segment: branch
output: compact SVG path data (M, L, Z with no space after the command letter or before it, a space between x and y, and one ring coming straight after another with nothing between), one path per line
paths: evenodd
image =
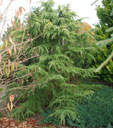
M113 56L113 50L112 52L106 60L96 69L96 72L99 72L110 60Z
M23 44L28 43L35 40L35 39L39 38L42 34L42 33L37 36L31 39L28 39L27 41L17 44L16 46L22 45ZM5 53L6 52L8 51L6 50L4 50L4 51L0 53L1 54ZM15 46L12 46L8 49L11 49Z

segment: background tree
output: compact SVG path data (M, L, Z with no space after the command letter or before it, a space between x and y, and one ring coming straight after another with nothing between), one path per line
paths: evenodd
M113 59L112 61L113 53L113 43L112 32L113 26L112 28L113 24L113 16L112 14L113 4L112 0L103 0L102 2L102 6L98 6L96 10L97 10L97 15L99 19L99 24L96 25L96 33L95 31L96 36L96 40L101 42L97 43L104 48L101 49L101 54L97 56L97 61L98 59L97 64L98 62L97 67L99 63L102 63L100 67L97 70L99 71L102 67L102 70L100 72L100 79L105 81L110 82L112 83L113 81L112 74L113 76ZM109 30L108 31L108 32L105 31ZM104 41L99 41L102 40ZM104 61L105 60L107 61ZM107 66L104 66L105 65Z

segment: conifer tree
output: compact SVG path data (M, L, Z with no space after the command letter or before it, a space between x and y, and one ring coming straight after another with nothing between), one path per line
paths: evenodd
M19 43L22 39L24 32L24 36L23 40L26 41L28 37L30 42L26 45L26 49L24 52L25 57L29 58L33 56L37 56L34 58L27 60L27 62L20 65L19 66L23 68L23 70L16 72L14 76L12 75L16 80L11 82L7 85L10 93L13 92L17 97L17 105L21 103L22 108L16 108L14 111L13 116L19 118L17 119L22 119L31 115L33 115L37 112L41 112L47 107L51 108L54 112L50 116L57 116L61 123L65 124L65 118L68 117L74 120L76 118L75 114L76 114L75 106L76 98L74 97L78 97L78 94L73 92L76 90L76 84L81 80L94 76L95 68L91 67L92 61L96 61L94 56L96 51L95 44L90 42L93 40L93 36L91 30L80 32L80 27L82 22L73 11L70 10L69 5L65 6L59 6L57 10L53 8L54 4L53 0L49 0L46 2L41 2L41 6L37 8L33 9L33 11L24 22L22 27L23 28L17 31L11 31L10 35L13 35L13 40ZM93 92L88 90L88 91L84 93L79 97L85 97ZM29 105L32 104L32 106Z
M113 40L112 36L113 26L112 28L113 24L113 16L112 12L113 6L113 1L111 0L103 0L102 3L103 6L102 7L98 6L97 9L97 15L99 19L99 24L95 26L97 27L96 30L96 39L100 42L96 43L101 46L102 47L103 47L101 54L102 55L99 55L97 59L98 59L98 62L102 62L102 60L106 60L98 67L97 72L100 71L100 77L102 77L105 81L112 82L113 82L112 78L113 72L112 73L113 67L113 60L112 62L113 53L112 48L113 50L113 42L112 44ZM99 41L101 40L103 40L103 41ZM104 57L103 55L104 53ZM102 75L103 74L105 75Z

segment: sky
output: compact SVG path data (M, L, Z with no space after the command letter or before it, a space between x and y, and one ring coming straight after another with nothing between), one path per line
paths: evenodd
M84 19L85 20L83 21L89 23L93 28L93 24L94 24L98 22L98 19L96 15L96 11L95 9L97 4L98 5L100 4L102 0L99 0L96 4L96 5L95 5L91 6L91 4L96 0L54 0L55 2L55 8L59 5L65 5L70 4L71 9L75 12L78 13L76 14L82 18L84 17L88 17ZM30 10L30 8L39 6L40 2L39 2L40 0L0 0L0 5L2 1L2 5L0 7L0 16L4 11L6 7L7 7L9 2L12 1L13 1L8 11L6 18L6 23L10 24L12 22L10 22L12 17L14 17L15 13L18 9L20 7L24 7L25 9L25 13L29 11L27 10ZM0 22L0 31L1 31L1 27L4 25L2 24L4 23ZM45 1L47 0L42 0ZM31 1L31 3L29 2ZM1 32L0 33L1 35Z
M55 0L56 4L58 5L58 4L62 5L66 5L68 2L70 5L72 10L76 12L78 15L79 16L82 18L84 17L88 17L84 19L86 20L85 21L91 25L92 25L98 22L98 19L96 15L96 10L95 9L97 4L98 6L101 2L101 0L98 0L100 1L96 3L96 5L91 6L91 4L96 0Z
M100 5L102 0L98 0L98 1L95 5L91 6L92 3L96 1L94 0L54 0L55 2L55 4L56 6L61 5L65 5L70 4L71 9L78 14L78 16L82 17L81 18L85 17L84 21L89 23L89 24L93 26L93 24L97 23L98 22L98 18L96 14L96 10L95 10L97 5ZM33 4L31 5L38 5L38 3L36 4L36 1L38 0L32 0L32 2ZM47 0L43 0L45 1Z
M96 5L97 5L101 3L101 0L100 0L96 3L97 4L92 6L90 5L96 0L54 0L57 7L57 5L65 5L69 3L71 7L71 9L77 13L80 17L86 17L89 19L86 19L87 22L92 25L98 22L98 19L96 15L96 11L95 9ZM24 7L26 10L26 12L29 8L29 2L30 0L14 0L14 1L10 9L11 10L15 10L20 6ZM2 9L0 6L0 13L7 5L9 3L7 2L12 0L1 0L3 1L3 4ZM39 0L31 0L31 3L30 7L34 6L38 6L39 5L39 1L38 3Z

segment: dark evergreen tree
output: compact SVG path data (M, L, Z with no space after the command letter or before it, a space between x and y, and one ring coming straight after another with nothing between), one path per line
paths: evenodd
M106 31L107 29L112 27L113 25L113 15L111 15L112 10L113 6L112 0L102 0L102 6L97 6L96 11L97 11L97 15L99 19L99 24L95 25L97 26L97 29L96 34L97 34L96 38L98 41L108 39L106 38L111 38L111 33L107 33Z
M113 73L113 59L112 61L113 53L113 37L112 33L113 27L112 28L113 24L113 16L112 14L113 4L112 0L103 0L102 2L102 6L98 6L97 9L97 15L99 19L99 24L96 25L96 37L97 41L99 41L101 42L97 43L98 44L102 47L101 52L101 54L97 56L97 64L98 62L97 67L99 63L102 63L98 69L96 70L99 71L100 71L100 79L111 83L113 82L113 77L112 79ZM103 40L104 41L101 41L99 40ZM101 71L99 70L102 69Z

